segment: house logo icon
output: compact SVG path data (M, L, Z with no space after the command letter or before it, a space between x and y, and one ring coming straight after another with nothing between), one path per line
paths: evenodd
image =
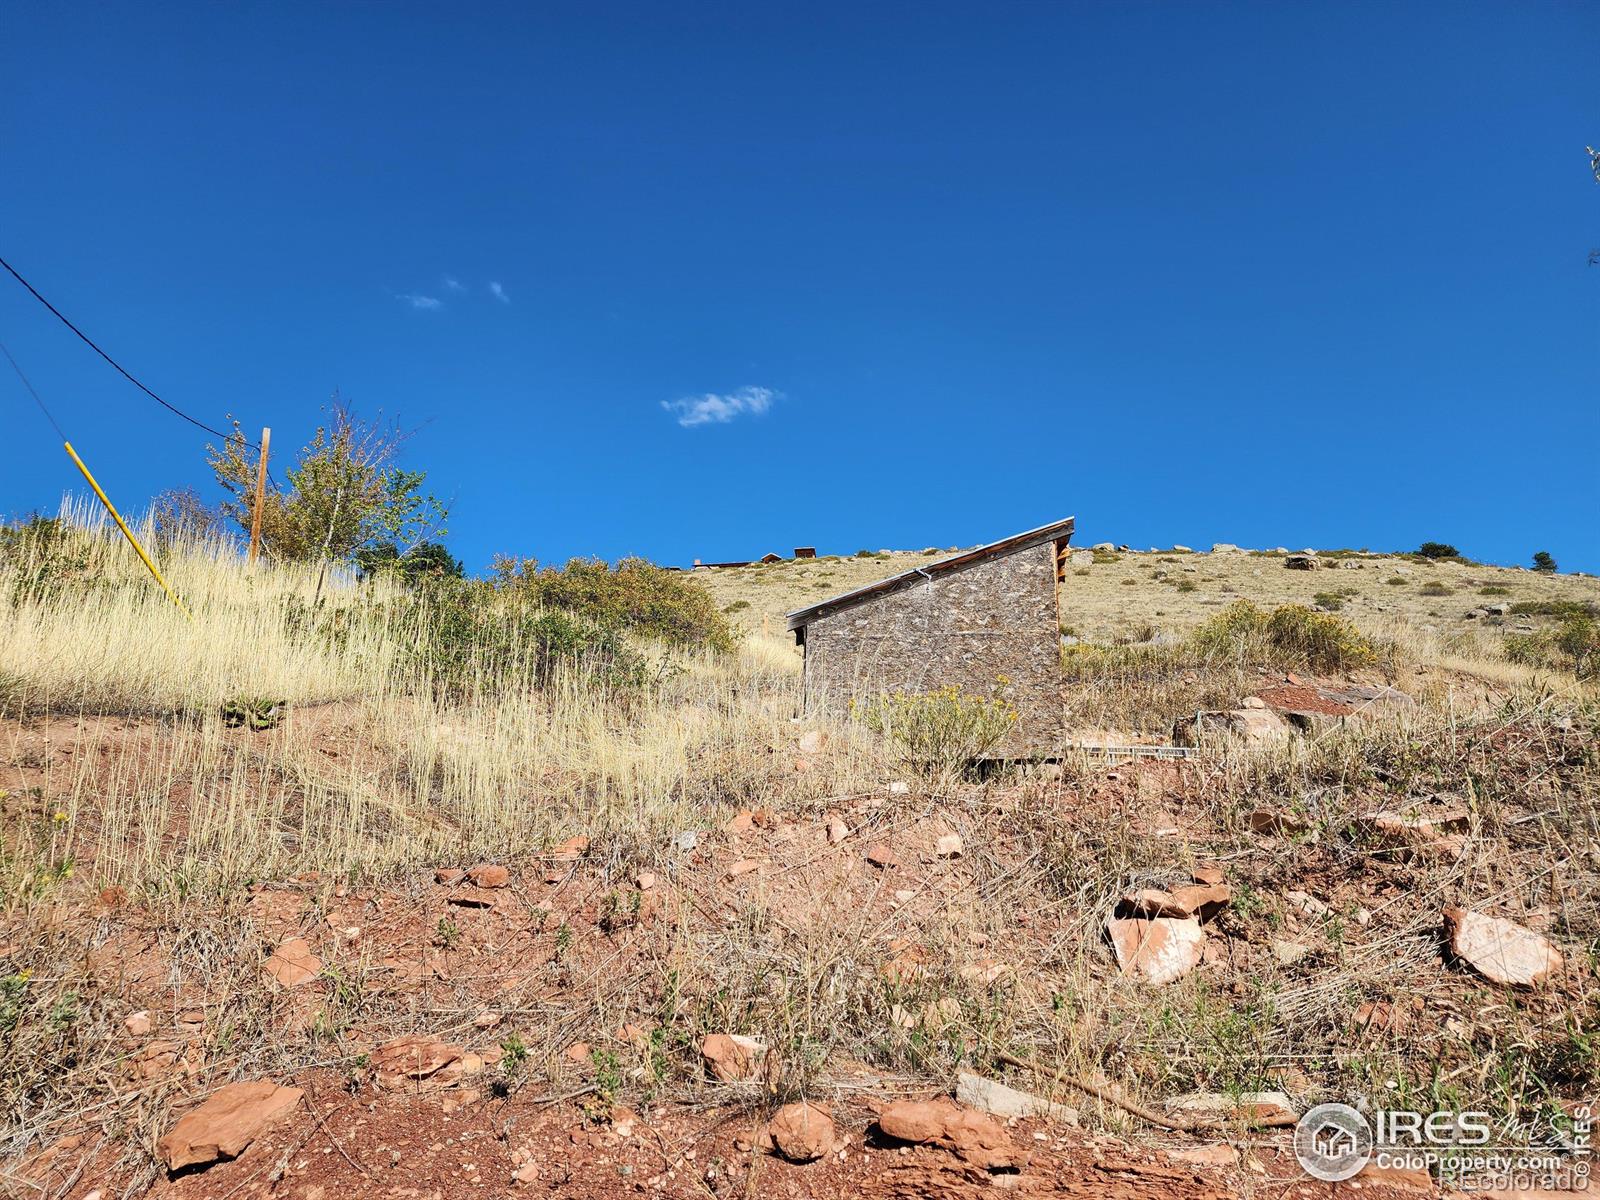
M1371 1158L1373 1150L1372 1130L1366 1118L1353 1107L1336 1102L1313 1107L1297 1123L1293 1139L1296 1158L1307 1174L1321 1181L1336 1182L1347 1180L1358 1174Z

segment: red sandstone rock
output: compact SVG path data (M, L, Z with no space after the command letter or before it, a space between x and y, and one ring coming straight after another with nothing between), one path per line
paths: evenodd
M230 1084L220 1089L197 1108L184 1115L158 1143L156 1151L171 1171L237 1156L257 1137L268 1130L295 1108L303 1095L302 1089L281 1086L266 1080Z
M1516 986L1532 986L1542 982L1563 965L1563 957L1546 938L1510 921L1454 907L1443 910L1452 952L1491 982Z
M300 987L316 979L322 970L323 964L321 959L311 951L309 944L302 938L294 937L283 942L263 963L263 971L284 988Z
M466 875L474 885L483 888L498 888L508 886L510 878L508 869L501 865L493 864L479 864L467 870Z
M826 1107L804 1102L786 1104L774 1114L768 1126L768 1132L777 1151L784 1157L796 1162L810 1162L822 1157L832 1151L836 1138L835 1125Z

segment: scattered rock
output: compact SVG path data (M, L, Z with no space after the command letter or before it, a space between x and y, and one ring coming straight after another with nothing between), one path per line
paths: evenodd
M751 859L744 859L736 862L729 867L726 873L727 879L734 879L758 870L762 865L761 860Z
M507 886L510 880L508 869L502 865L490 864L479 864L467 870L466 875L474 885L483 888L499 888Z
M972 984L980 986L989 986L1007 974L1009 968L1004 964L990 958L986 958L962 968L959 972L960 977Z
M834 816L827 823L827 839L830 844L838 844L850 835L850 830L844 821Z
M1216 885L1224 883L1225 875L1223 868L1215 865L1202 865L1194 868L1191 874L1193 879L1198 883Z
M1311 949L1303 944L1284 939L1271 939L1270 948L1275 959L1282 965L1291 965L1301 960L1311 953Z
M739 1035L713 1034L706 1036L701 1045L701 1054L709 1073L719 1082L731 1082L748 1078L753 1074L757 1061L765 1052L766 1046L755 1039Z
M586 1062L590 1059L592 1048L589 1042L580 1041L569 1045L563 1054L570 1062Z
M955 1093L957 1102L986 1113L1003 1118L1046 1117L1076 1126L1079 1122L1079 1112L1075 1109L967 1072L958 1072Z
M498 1012L491 1010L486 1010L479 1013L474 1017L473 1026L479 1029L487 1029L492 1028L500 1023L503 1016Z
M1293 727L1283 718L1268 708L1241 708L1229 711L1203 711L1178 720L1173 726L1173 742L1180 746L1197 746L1209 735L1218 734L1235 739L1250 747L1272 746L1287 740L1293 732Z
M833 1151L836 1140L835 1125L826 1107L812 1103L798 1102L784 1105L771 1118L767 1130L774 1146L783 1157L795 1162L811 1162Z
M1547 938L1510 921L1451 906L1443 912L1452 952L1486 978L1498 984L1529 987L1540 983L1563 966L1563 957Z
M935 847L935 853L940 857L950 857L962 855L964 847L962 839L959 834L951 833L938 838Z
M637 888L641 891L648 891L654 888L658 881L657 877L654 873L647 871L639 871L636 875L635 882Z
M512 1174L512 1182L519 1184L536 1184L540 1176L540 1166L536 1159L530 1158L518 1167Z
M1183 885L1169 890L1148 888L1125 894L1123 900L1124 915L1149 918L1174 917L1209 916L1231 899L1231 890L1225 883Z
M149 1034L152 1028L152 1021L148 1011L140 1011L131 1014L125 1018L123 1023L127 1032L134 1037L143 1037Z
M1315 553L1300 552L1286 555L1284 562L1285 568L1293 570L1317 570L1321 565L1320 560Z
M1247 819L1252 832L1267 834L1289 835L1307 831L1310 827L1309 821L1301 814L1280 810L1258 808L1250 813Z
M255 1139L289 1114L302 1099L303 1089L281 1086L266 1080L230 1084L218 1090L198 1107L185 1114L157 1144L158 1155L170 1171L236 1157Z
M1124 975L1139 975L1152 984L1164 984L1186 976L1199 964L1206 937L1197 918L1121 918L1113 915L1106 920L1107 934L1113 946L1120 969Z
M723 827L723 832L736 834L750 831L755 826L754 813L750 810L741 810L726 822Z
M322 960L312 952L309 945L304 938L295 937L285 941L263 962L263 971L277 983L286 988L298 988L318 978L323 966Z
M827 743L827 735L820 731L812 730L801 736L798 741L798 748L801 753L811 755L818 754Z
M904 795L908 794L910 789L908 783L900 780L895 780L888 783L888 792L892 795Z
M1210 1167L1231 1167L1238 1163L1238 1152L1230 1145L1223 1142L1209 1145L1166 1150L1167 1156L1175 1161L1195 1166Z
M870 865L880 869L890 869L899 866L899 858L886 843L879 843L872 846L866 851L865 858Z
M1358 1182L1365 1187L1378 1187L1432 1194L1436 1193L1436 1185L1429 1171L1425 1169L1396 1166L1381 1166L1374 1161L1363 1167L1351 1184Z
M485 1065L482 1058L460 1046L427 1034L413 1034L394 1039L372 1052L371 1061L379 1087L395 1090L420 1087L434 1088L451 1086L463 1078L480 1072Z
M1284 893L1285 899L1292 908L1307 916L1317 919L1325 918L1333 911L1326 903L1304 891L1292 890Z
M436 883L447 886L453 886L460 883L465 877L466 872L459 868L440 867L436 869L434 876Z
M551 853L552 859L558 863L570 863L575 861L588 850L590 843L589 837L579 835L568 839L554 847Z
M1415 799L1400 807L1366 813L1357 819L1357 826L1375 841L1427 857L1447 861L1457 861L1466 852L1467 838L1458 832L1470 826L1470 812L1461 798L1447 795L1435 795L1424 799Z
M1281 1128L1295 1125L1299 1117L1287 1095L1280 1091L1246 1092L1236 1096L1218 1093L1195 1093L1176 1099L1168 1104L1169 1111L1186 1116L1204 1118L1243 1124L1259 1128Z
M1003 1126L992 1117L943 1099L928 1101L901 1101L886 1105L878 1117L878 1127L888 1137L916 1144L935 1144L951 1151L973 1166L984 1169L1016 1165L1017 1155Z

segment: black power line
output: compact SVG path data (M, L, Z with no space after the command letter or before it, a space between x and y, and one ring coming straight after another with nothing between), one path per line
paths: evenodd
M0 341L0 354L3 354L12 367L24 387L34 400L63 443L70 441L49 409L45 404L4 343Z
M131 383L153 400L187 422L225 441L233 436L206 424L184 412L158 395L140 381L102 349L34 288L18 271L1 257L0 265L16 279L36 299L81 340ZM247 447L259 450L259 444L246 442Z

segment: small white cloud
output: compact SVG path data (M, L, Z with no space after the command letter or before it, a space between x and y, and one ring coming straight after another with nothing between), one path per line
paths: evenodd
M416 310L436 310L442 308L442 301L435 297L413 293L396 293L396 298Z
M443 278L443 283L446 289L453 292L461 292L466 290L466 286L456 278L448 275Z
M703 395L662 402L663 409L675 415L679 425L687 428L716 423L726 423L742 415L758 416L766 413L781 394L772 389L761 387L744 387L727 394L708 393Z
M493 296L503 304L509 304L510 300L502 284L496 281L491 281L488 285L488 289Z

